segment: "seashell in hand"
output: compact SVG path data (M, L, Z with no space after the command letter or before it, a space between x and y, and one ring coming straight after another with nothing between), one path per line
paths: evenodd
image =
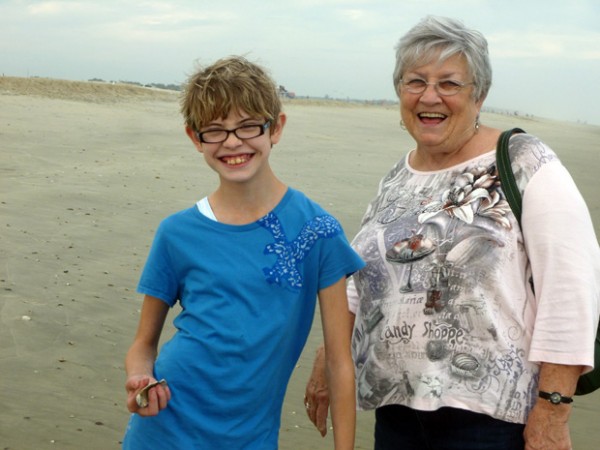
M144 408L148 406L148 391L152 388L158 385L166 386L168 384L164 378L160 380L153 383L150 383L138 392L136 396L136 402L140 408Z

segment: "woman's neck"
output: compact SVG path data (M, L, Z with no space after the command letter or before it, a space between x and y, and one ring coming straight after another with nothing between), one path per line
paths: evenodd
M499 136L499 130L484 126L481 126L478 132L466 141L460 148L454 149L432 149L417 147L418 148L409 155L409 164L411 168L421 171L432 171L443 170L460 164L475 158L494 149L497 140Z

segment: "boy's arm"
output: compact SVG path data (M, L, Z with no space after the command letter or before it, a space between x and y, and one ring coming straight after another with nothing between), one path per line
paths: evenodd
M352 315L349 311L346 293L346 281L345 277L334 284L318 292L326 352L326 370L330 396L335 448L337 450L354 448L356 414L354 365L351 354Z
M139 323L135 338L126 355L125 366L127 377L126 385L128 410L146 416L158 414L160 410L165 408L170 397L170 389L166 386L157 386L151 389L148 394L149 405L143 409L139 407L135 399L137 392L148 384L155 381L153 371L154 364L158 351L158 344L162 330L169 308L165 302L152 296L146 295L144 299Z

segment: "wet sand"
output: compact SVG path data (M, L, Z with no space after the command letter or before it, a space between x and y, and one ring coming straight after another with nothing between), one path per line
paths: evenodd
M130 87L2 77L0 81L1 209L0 247L2 266L0 287L0 448L13 450L76 449L101 450L118 449L128 417L124 402L124 355L133 337L142 300L134 289L158 222L167 214L188 207L215 187L216 179L184 135L175 93ZM379 178L413 145L409 136L399 128L397 107L324 102L286 101L288 123L283 138L272 154L272 165L282 180L317 200L341 221L349 238L355 234L366 205L375 193ZM579 185L594 219L596 232L600 236L600 203L598 174L600 170L600 127L483 113L483 122L501 128L519 126L543 139L555 149ZM323 440L305 416L302 399L314 352L321 339L318 317L291 381L283 410L280 443L281 450L333 449L331 433ZM576 399L571 425L575 449L595 450L600 442L600 392ZM356 449L372 449L372 413L359 413ZM164 334L165 340L173 331L169 324Z

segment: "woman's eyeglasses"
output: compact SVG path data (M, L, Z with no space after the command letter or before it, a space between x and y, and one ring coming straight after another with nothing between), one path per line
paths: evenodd
M437 93L442 96L450 96L455 95L468 85L474 85L474 82L463 82L449 79L439 80L435 83L431 83L419 78L414 78L406 80L402 79L400 80L401 88L407 92L413 94L420 94L424 92L429 85L433 86Z

